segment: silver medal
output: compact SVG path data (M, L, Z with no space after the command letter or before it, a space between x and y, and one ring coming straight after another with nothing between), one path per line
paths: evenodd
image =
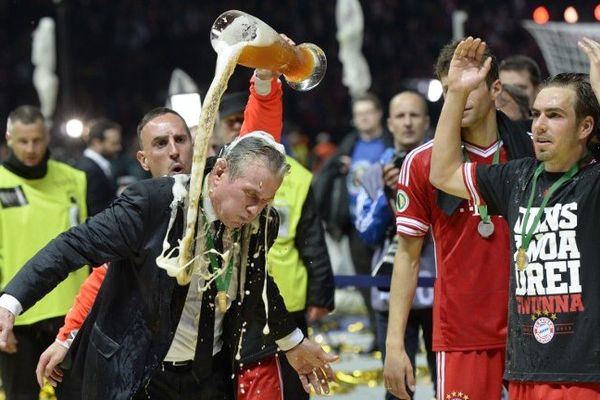
M492 221L491 220L487 222L481 221L480 221L477 228L479 233L482 238L486 239L490 237L494 232L494 225Z

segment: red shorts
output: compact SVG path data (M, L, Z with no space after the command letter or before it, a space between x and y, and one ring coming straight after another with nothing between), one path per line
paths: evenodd
M255 399L268 400L282 400L283 385L279 362L277 355L272 355L258 362L242 368L238 373L237 400L251 400Z
M556 383L540 383L518 382L509 382L509 400L600 400L600 384L591 383L589 384L577 383L579 384L571 383L562 384Z
M437 352L437 395L438 400L500 400L502 395L505 349L496 349L494 350L487 350L463 352Z

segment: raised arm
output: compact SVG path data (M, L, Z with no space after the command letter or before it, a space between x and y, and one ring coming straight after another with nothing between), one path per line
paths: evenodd
M460 42L456 49L450 65L446 82L444 103L436 129L431 160L430 181L432 185L449 194L464 198L470 198L464 182L462 173L463 161L461 150L461 121L468 96L485 78L491 66L491 58L486 59L482 64L482 59L486 44L479 39L470 37Z
M584 38L578 42L578 46L585 52L589 59L590 63L590 83L595 94L600 102L600 43L596 42L596 41L589 38Z
M250 95L244 114L244 120L240 132L242 134L257 130L262 130L272 135L277 142L281 142L281 137L283 126L282 93L282 84L279 78L281 74L275 71L261 69L257 69L255 75L251 78ZM290 38L283 34L279 35L293 47L296 44Z
M65 317L65 322L59 331L56 340L61 342L68 348L72 340L77 332L81 327L94 303L98 292L106 275L107 265L105 264L99 267L94 268L91 274L82 285L75 299L73 306Z
M240 130L241 135L242 134L257 130L265 131L273 136L277 142L280 142L283 124L282 93L281 81L277 78L277 74L270 74L270 71L258 70L251 80L250 94L246 108L244 112L244 121Z
M414 392L416 383L412 366L404 345L405 333L407 321L412 305L416 289L420 264L419 263L424 237L406 237L400 236L394 262L390 293L388 329L386 339L386 355L384 367L384 373L385 387L396 396L401 399L411 399L406 390L407 385Z

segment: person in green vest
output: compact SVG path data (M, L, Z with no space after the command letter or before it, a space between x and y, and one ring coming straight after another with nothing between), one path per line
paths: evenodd
M0 167L0 291L13 277L23 264L57 235L78 224L87 217L86 200L86 179L84 173L58 161L50 160L48 148L50 137L42 114L38 108L23 104L8 115L6 134L7 145L11 151L9 157ZM9 338L7 345L0 348L0 372L7 400L20 399L38 399L39 387L36 381L35 370L39 356L54 340L56 331L62 324L64 316L69 310L81 284L88 275L87 268L73 273L40 302L16 319L14 333ZM66 393L66 398L77 398Z

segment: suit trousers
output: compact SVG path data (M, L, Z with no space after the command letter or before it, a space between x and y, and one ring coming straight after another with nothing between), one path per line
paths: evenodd
M199 381L193 376L192 368L192 364L176 367L164 367L160 368L156 371L147 385L139 390L137 394L132 398L135 400L177 400L184 399L207 400L232 400L234 399L231 375L231 367L228 366L229 361L225 355L227 353L223 351L214 356L212 362L212 372L208 377Z

